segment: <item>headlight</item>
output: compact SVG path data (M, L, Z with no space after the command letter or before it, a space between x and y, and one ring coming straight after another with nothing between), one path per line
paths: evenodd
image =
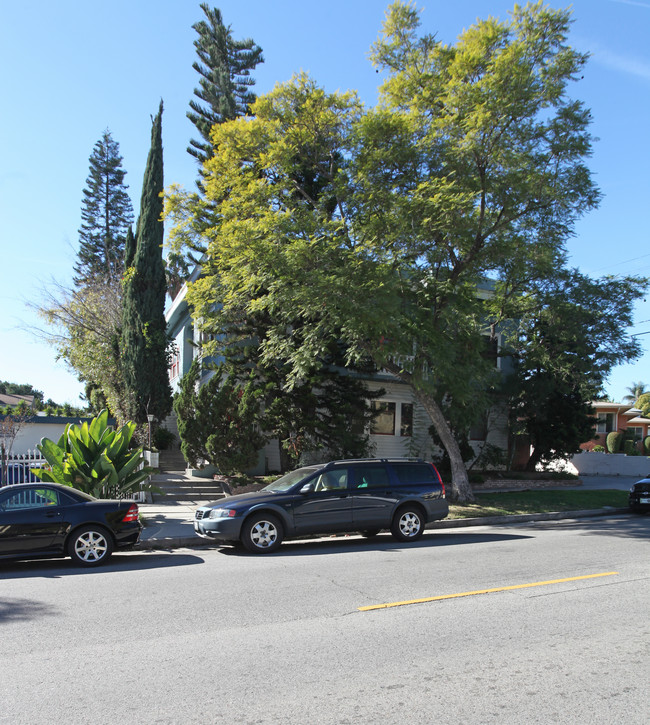
M220 508L216 508L211 510L209 517L211 519L221 518L228 517L233 517L236 515L236 511L231 509Z

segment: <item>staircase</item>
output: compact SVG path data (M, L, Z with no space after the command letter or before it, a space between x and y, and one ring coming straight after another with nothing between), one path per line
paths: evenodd
M152 484L161 490L163 494L153 494L154 501L171 503L178 501L204 502L217 500L224 497L221 485L213 481L211 477L191 476L187 468L187 464L178 446L167 450L160 451L159 464L160 473L152 475Z
M154 492L153 499L156 503L191 502L202 502L215 501L225 497L220 484L215 482L211 479L187 476L180 472L171 472L173 473L155 474L152 478L152 483L163 492L163 496Z
M163 473L174 473L183 472L187 469L187 464L181 451L178 447L175 446L167 450L161 450L159 454L159 470Z

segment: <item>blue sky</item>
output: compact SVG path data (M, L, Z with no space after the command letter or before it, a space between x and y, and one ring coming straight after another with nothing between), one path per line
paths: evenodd
M51 280L69 284L77 248L82 192L88 174L88 155L106 127L120 147L135 214L139 207L140 187L150 141L151 117L164 99L163 133L166 185L177 183L191 188L196 177L195 161L185 152L190 138L197 135L185 115L198 77L191 67L195 57L192 24L204 17L196 0L34 0L22 3L0 0L0 252L2 320L0 324L0 379L31 384L58 402L78 403L82 387L49 345L39 342L27 328L40 324L26 303L40 301ZM574 0L571 43L580 50L593 53L582 80L570 90L593 110L593 134L599 138L590 164L604 197L599 209L582 219L568 245L572 265L593 276L635 274L650 276L648 208L650 149L647 138L650 127L650 0ZM370 44L377 38L388 2L384 0L330 0L326 3L308 3L303 0L222 0L216 3L236 38L251 37L264 49L265 62L255 73L259 95L304 69L329 91L355 89L369 106L375 102L378 77L367 59ZM514 3L500 0L431 0L421 3L423 29L450 43L478 17L506 17ZM650 334L637 337L645 355L635 362L615 369L606 392L619 401L633 381L650 382ZM650 331L650 300L638 305L634 333ZM568 7L568 3L549 3L554 7Z

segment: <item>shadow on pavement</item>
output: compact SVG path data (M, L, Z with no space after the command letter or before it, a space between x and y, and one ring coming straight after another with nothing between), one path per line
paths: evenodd
M623 538L638 538L650 540L650 514L626 514L616 516L587 518L567 520L554 520L534 522L521 525L548 530L571 530L585 536L611 536Z
M419 541L411 543L402 543L394 540L389 533L382 533L370 540L353 535L337 535L315 540L289 540L284 542L276 553L261 556L279 557L324 555L384 551L400 553L415 549L445 547L452 545L470 545L484 543L534 538L534 535L520 534L455 532L451 533L437 531L425 533ZM224 546L219 551L225 555L260 556L248 552L241 546Z
M71 559L38 559L14 561L8 560L0 562L0 575L2 579L47 578L60 578L70 576L104 575L116 572L145 570L193 565L205 562L200 556L188 553L160 552L144 552L134 551L114 554L108 562L95 568L85 568L74 564ZM3 600L0 598L0 607Z

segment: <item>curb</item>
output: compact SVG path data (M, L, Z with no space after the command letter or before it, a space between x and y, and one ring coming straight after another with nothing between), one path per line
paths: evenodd
M612 515L631 514L629 508L615 508L608 507L600 509L515 515L511 515L441 520L428 525L426 530L455 528L490 525L515 524L539 521L560 520L570 520ZM135 550L170 550L178 548L218 548L222 545L218 542L211 542L198 536L186 537L153 537L149 539L142 540L136 545Z
M589 510L583 510L529 514L493 516L459 519L445 519L428 525L426 529L438 529L497 524L522 523L539 521L573 519L630 513L629 508L620 508L606 507L601 509Z

